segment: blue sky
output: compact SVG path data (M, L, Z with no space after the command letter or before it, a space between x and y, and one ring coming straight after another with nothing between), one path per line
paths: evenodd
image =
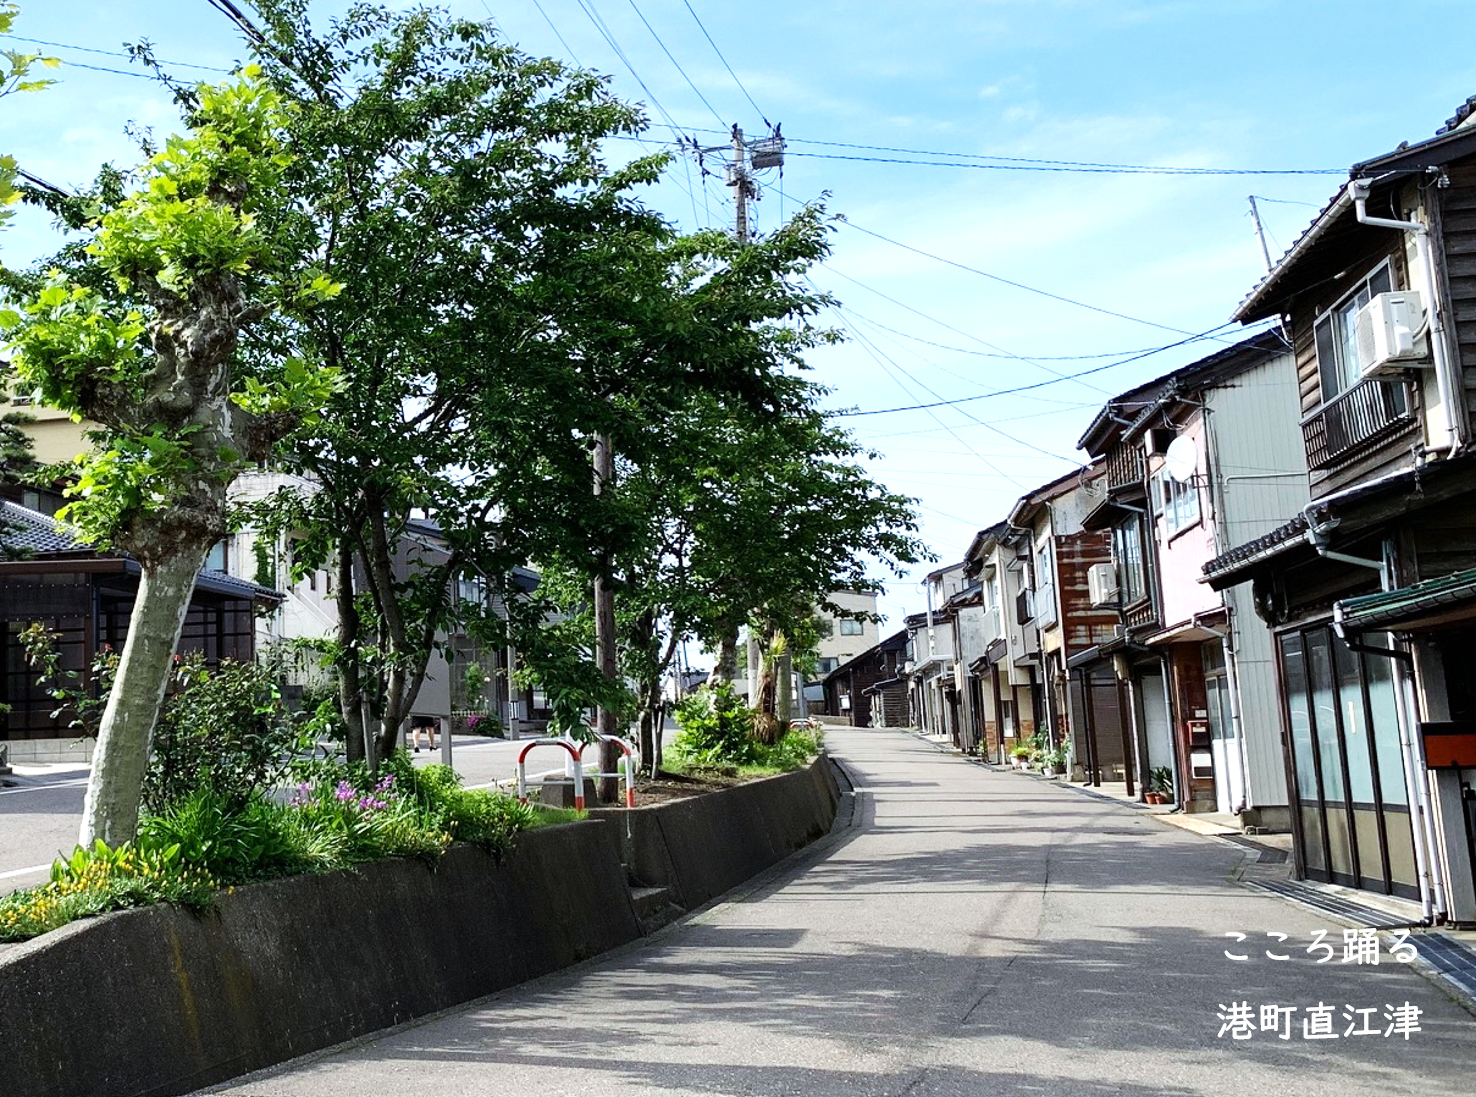
M1313 0L1188 2L1112 0L916 0L908 4L689 0L736 77L730 74L683 0L537 0L458 0L448 6L465 16L494 19L527 52L566 58L611 75L617 94L648 104L651 149L672 142L663 111L682 132L715 146L735 121L752 137L776 121L791 143L783 177L768 171L753 221L760 232L822 192L837 215L833 256L813 277L842 300L843 311L826 318L852 335L847 345L814 355L813 377L833 387L835 407L891 408L1045 381L1046 387L951 408L850 418L858 439L886 455L871 464L878 479L920 499L924 535L944 563L959 558L974 530L1000 519L1017 496L1076 464L1075 440L1107 396L1222 346L1206 340L1068 382L1057 378L1220 326L1265 269L1248 214L1247 195L1258 194L1274 257L1285 249L1339 185L1338 175L1165 175L1028 169L989 157L1191 168L1334 170L1430 135L1476 87L1470 48L1476 6L1433 0L1395 5ZM0 102L0 145L28 169L60 185L85 182L102 159L132 162L126 122L171 128L175 113L147 80L66 65L57 88ZM203 0L118 4L76 0L24 0L16 34L103 51L146 37L164 59L225 68L244 54L227 21ZM683 227L732 222L730 190L685 161L648 198ZM43 220L21 216L0 245L12 265L46 253L54 242ZM920 570L890 586L881 606L893 623L921 607ZM128 70L125 58L45 46L68 62ZM981 272L972 273L866 234L862 229ZM1094 311L983 276L987 274L1107 311ZM322 18L343 10L337 0L313 5ZM593 25L596 13L631 67Z

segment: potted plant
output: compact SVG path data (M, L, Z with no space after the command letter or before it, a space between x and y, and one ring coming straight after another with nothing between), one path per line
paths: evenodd
M1048 778L1054 778L1058 772L1064 772L1066 760L1066 750L1062 747L1046 748L1041 753L1041 765L1043 775Z
M1164 805L1173 803L1173 780L1171 771L1166 765L1150 769L1148 786L1145 790L1144 797L1146 802L1152 805Z
M1017 769L1025 770L1031 754L1031 748L1026 745L1022 744L1014 747L1010 753Z

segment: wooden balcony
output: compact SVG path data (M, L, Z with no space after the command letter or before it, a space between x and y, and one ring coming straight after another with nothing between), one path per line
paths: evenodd
M1108 492L1134 488L1142 489L1145 471L1143 450L1140 444L1120 443L1107 454L1106 465L1106 475Z
M1403 381L1371 378L1361 382L1327 403L1303 420L1304 441L1309 470L1325 469L1357 458L1388 440L1413 428L1417 422Z

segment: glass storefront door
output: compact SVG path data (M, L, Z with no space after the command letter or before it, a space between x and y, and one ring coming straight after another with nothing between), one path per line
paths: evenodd
M1293 823L1302 870L1308 877L1388 893L1417 897L1412 834L1394 699L1392 669L1387 658L1352 651L1325 625L1280 634L1279 641L1293 780Z

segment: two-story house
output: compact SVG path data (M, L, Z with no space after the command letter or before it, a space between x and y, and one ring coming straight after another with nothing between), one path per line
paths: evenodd
M908 661L905 665L912 723L932 735L947 735L958 745L962 745L960 699L953 673L955 655L949 601L965 587L963 563L956 563L929 573L924 580L927 611L907 616L904 623L909 635Z
M1274 632L1297 868L1305 877L1420 899L1429 917L1476 921L1476 584L1476 458L1471 452L1473 391L1476 387L1476 124L1468 105L1432 138L1355 165L1346 184L1240 306L1235 317L1244 322L1280 316L1290 332L1296 356L1300 418L1312 497L1294 519L1209 561L1203 572L1215 590L1250 583L1255 606Z
M1185 811L1234 813L1244 825L1284 830L1288 823L1270 641L1247 596L1219 594L1201 582L1203 566L1227 544L1267 531L1306 503L1306 476L1297 421L1283 402L1296 388L1295 364L1279 331L1261 333L1137 388L1108 405L1131 413L1099 417L1093 444L1105 446L1122 484L1088 524L1112 524L1115 564L1098 583L1097 597L1121 612L1120 642L1107 645L1124 676L1139 748L1137 774L1162 766L1171 772L1175 799Z
M906 722L906 700L903 667L906 656L908 633L904 628L893 634L833 669L826 675L822 684L825 696L823 711L829 715L847 718L851 726L862 727L902 725Z
M1089 579L1093 567L1111 566L1111 545L1107 533L1084 524L1104 498L1105 465L1100 460L1063 476L1020 498L1006 520L1018 559L1023 562L1021 592L1015 601L1015 617L1032 628L1037 645L1028 665L1036 716L1050 746L1067 748L1069 771L1100 783L1102 772L1117 772L1122 764L1120 704L1116 689L1102 690L1071 669L1071 661L1080 653L1090 652L1115 638L1118 618L1115 608L1093 603Z

